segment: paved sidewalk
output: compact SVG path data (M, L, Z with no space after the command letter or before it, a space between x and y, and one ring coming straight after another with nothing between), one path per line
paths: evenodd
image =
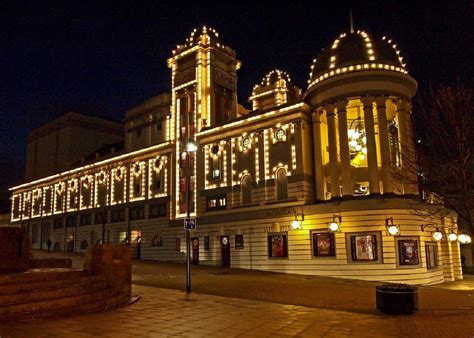
M342 337L346 336L363 337L474 337L474 278L468 276L464 281L446 283L436 286L419 288L420 310L413 316L387 316L375 310L375 283L361 281L221 268L202 266L193 266L192 284L194 292L190 295L184 294L185 266L181 264L133 261L133 292L142 296L138 303L118 310L62 319L46 319L0 325L0 337L34 337L41 336L82 337L100 336L119 337L154 337L179 335L193 337L203 336L210 337L252 336L259 337L272 336ZM34 251L36 257L49 256L72 257L74 266L81 267L83 263L83 256L63 253L50 254Z
M109 312L91 314L63 319L44 319L29 321L23 321L0 325L0 334L1 338L12 337L133 337L165 337L169 336L190 337L274 337L289 336L314 337L472 337L474 330L474 316L467 313L453 316L448 312L417 314L410 316L392 316L354 313L264 302L198 294L187 295L181 291L141 286L134 286L133 291L143 296L140 301L130 306Z

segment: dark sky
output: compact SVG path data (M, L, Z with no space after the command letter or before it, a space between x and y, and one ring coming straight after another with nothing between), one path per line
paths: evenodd
M279 1L194 1L189 5L182 5L182 1L72 1L28 1L0 2L0 114L2 125L0 136L0 193L6 194L7 188L23 181L27 135L29 131L69 111L74 111L117 119L122 119L125 110L148 98L170 89L170 72L165 63L175 45L184 42L194 27L209 25L218 31L224 43L232 47L242 62L242 67L238 74L240 102L245 104L253 86L272 68L287 70L296 85L305 88L311 61L341 33L349 30L348 7L352 7L356 29L363 29L379 37L386 35L395 40L407 62L410 73L424 89L430 84L453 82L458 79L472 83L474 76L474 0L430 1Z

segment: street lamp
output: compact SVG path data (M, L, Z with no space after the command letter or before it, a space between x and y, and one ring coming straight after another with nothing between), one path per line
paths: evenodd
M197 144L191 141L188 141L185 148L186 158L186 191L186 200L187 198L186 206L187 218L190 219L190 215L191 197L190 199L191 192L190 188L191 178L191 170L192 170L190 162L190 154L197 151ZM191 252L190 229L186 229L186 292L189 293L191 292Z

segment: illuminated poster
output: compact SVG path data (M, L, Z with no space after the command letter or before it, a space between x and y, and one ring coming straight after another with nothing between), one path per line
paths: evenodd
M377 254L377 250L376 235L356 235L351 237L351 252L353 261L375 261L378 259Z
M419 263L418 244L416 239L404 239L398 240L399 256L399 265L418 265Z
M313 252L314 256L335 256L335 252L334 235L333 233L313 233Z
M287 236L285 235L272 235L268 237L269 249L269 257L275 258L282 257L287 257Z

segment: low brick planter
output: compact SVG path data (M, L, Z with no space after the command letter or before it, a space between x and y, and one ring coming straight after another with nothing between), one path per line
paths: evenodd
M72 266L72 260L68 258L47 258L45 259L30 259L30 268L71 268Z

